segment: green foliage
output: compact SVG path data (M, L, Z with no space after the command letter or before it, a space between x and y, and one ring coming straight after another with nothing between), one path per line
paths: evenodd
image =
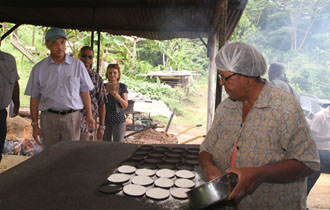
M286 67L286 73L292 85L297 89L299 93L306 93L319 96L330 97L329 85L330 83L330 24L330 0L279 0L275 1L261 0L249 0L248 4L238 25L230 41L243 41L255 46L262 52L268 64L275 62L282 62Z
M129 89L131 89L148 97L151 99L160 100L164 102L172 111L175 107L177 110L177 114L182 114L183 110L180 100L184 98L184 92L179 88L172 88L168 85L164 84L161 83L159 79L158 79L156 83L149 82L145 80L140 80L132 79L124 75L121 77L121 81L127 85Z

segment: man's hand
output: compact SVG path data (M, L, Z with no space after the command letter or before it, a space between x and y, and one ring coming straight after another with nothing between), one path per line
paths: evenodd
M233 200L237 203L241 200L247 195L253 193L263 181L262 177L259 172L258 168L231 168L226 170L226 173L230 173L230 172L234 173L238 175L238 180L237 184L233 190L228 197L229 200Z
M103 139L104 131L104 130L99 127L97 131L97 138L98 140L102 140Z
M16 117L18 115L19 111L19 105L17 106L18 105L14 105L13 110L13 117Z
M19 92L20 92L19 88L19 84L18 81L16 81L14 87L12 95L13 105L14 103L13 112L13 117L16 117L18 115L20 106Z
M33 133L32 135L37 144L40 145L40 140L42 137L41 130L38 125L31 126L33 127Z
M89 132L93 132L93 130L95 126L95 122L92 116L88 116L87 114L87 118L86 121L87 119L87 124Z

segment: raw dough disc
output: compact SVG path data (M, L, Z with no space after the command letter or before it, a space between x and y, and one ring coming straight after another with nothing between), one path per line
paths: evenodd
M155 183L155 186L162 188L169 188L173 186L174 185L174 181L170 179L166 178L157 178L159 179L155 180L154 185Z
M150 152L149 155L151 157L157 158L161 158L165 156L166 155L162 152L154 151L152 152Z
M143 161L145 157L145 155L132 155L129 159L137 161Z
M115 184L107 182L108 183L105 183L101 184L98 188L99 191L106 194L113 194L117 193L121 191L123 187L121 184Z
M175 175L180 178L191 179L195 177L194 173L190 171L186 170L180 170L178 171L177 171Z
M144 163L144 162L140 164L137 166L137 167L141 169L142 168L153 169L157 169L157 164L148 163Z
M123 183L129 180L131 176L126 174L116 173L115 174L111 174L107 179L109 179L107 180L113 183Z
M191 188L195 186L195 183L192 181L188 179L177 179L175 182L175 186L176 186L180 188Z
M168 157L174 158L178 158L184 155L182 153L172 152L167 152L164 154Z
M173 197L179 199L186 199L188 197L186 192L187 192L191 189L183 188L174 188L176 189L171 189L171 191L170 192Z
M184 148L178 147L174 147L169 149L171 152L182 153L183 153L187 150Z
M159 169L175 169L176 165L171 163L165 163L167 162L163 163L158 163L157 166Z
M156 172L150 169L143 168L141 169L137 169L135 172L136 175L141 176L153 176L155 173Z
M176 158L166 157L162 159L164 160L164 161L168 163L177 164L183 161L182 160L181 158Z
M177 169L182 170L186 170L193 171L194 169L195 168L191 165L187 164L177 164L176 167Z
M153 179L149 178L151 177L145 176L135 176L134 178L133 176L132 183L135 184L144 186L149 185L153 183Z
M130 174L136 171L136 168L133 166L127 165L123 165L119 167L118 168L117 170L121 173Z
M146 190L146 188L142 186L134 184L129 184L125 186L124 185L123 192L126 194L132 196L141 196L145 194Z
M139 149L140 150L144 150L148 151L153 149L153 146L149 145L142 145L144 146L140 146Z
M134 152L134 154L139 155L148 155L148 151L146 150L138 150Z
M161 169L157 171L156 174L158 177L169 178L170 178L174 177L175 173L173 170L167 169Z
M155 149L154 150L158 151L159 152L165 152L169 150L168 147L162 146L157 146L153 148Z
M130 160L126 160L120 163L122 164L119 165L127 165L134 166L134 167L138 165L139 163L139 161Z
M160 200L168 198L170 194L169 190L167 190L160 188L153 188L149 189L146 193L146 196L150 198Z
M193 165L198 165L199 163L198 159L188 159L184 161L186 162L185 163Z

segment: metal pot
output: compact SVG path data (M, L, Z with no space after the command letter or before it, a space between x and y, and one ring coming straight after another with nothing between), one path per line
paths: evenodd
M190 205L194 210L201 209L210 209L219 208L228 205L232 204L227 198L230 193L237 183L238 178L236 174L232 173L229 173L210 181L187 192L188 197Z

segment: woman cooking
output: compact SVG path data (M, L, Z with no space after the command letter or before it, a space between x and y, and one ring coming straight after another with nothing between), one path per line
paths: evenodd
M124 84L119 82L121 74L120 70L120 66L117 64L109 64L107 68L106 76L108 80L106 87L107 97L108 103L106 103L106 108L105 125L106 127L103 138L104 141L109 141L120 142L124 139L126 128L125 120L126 121L124 110L128 105L128 95L127 86Z
M271 209L286 209L290 210L297 209L306 209L306 177L319 169L319 159L315 144L299 103L288 93L283 90L269 86L267 81L259 77L265 73L267 67L263 56L256 48L241 42L227 44L221 48L216 57L216 64L220 80L220 85L224 87L229 96L217 108L212 126L201 146L201 152L199 156L200 166L204 171L207 180L211 180L230 172L238 174L238 183L229 196L229 200L234 200L237 205L236 208L244 210ZM229 209L235 207L225 207Z

